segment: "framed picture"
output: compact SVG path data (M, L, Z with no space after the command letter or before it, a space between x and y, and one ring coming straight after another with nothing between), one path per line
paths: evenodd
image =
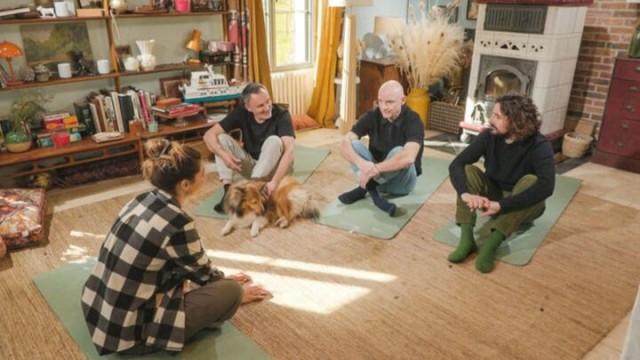
M103 8L103 0L79 0L79 4L80 8Z
M86 22L71 22L69 23L41 24L20 25L20 30L23 41L27 65L32 67L38 64L44 64L52 70L57 70L56 65L62 62L70 62L72 59L70 55L73 52L83 52L85 60L93 60L92 51L87 28Z
M160 88L161 94L165 97L174 97L181 98L182 95L179 89L179 86L187 82L187 79L181 76L173 76L175 77L159 78Z
M448 0L407 0L407 23L415 23L428 18L430 14L433 15L438 14L449 13L449 23L458 23L458 7L452 8Z
M466 16L467 20L477 20L479 8L478 2L475 0L467 0L467 11Z

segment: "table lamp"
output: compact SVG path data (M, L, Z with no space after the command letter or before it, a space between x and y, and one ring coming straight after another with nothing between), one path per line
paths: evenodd
M9 69L9 80L7 83L8 86L18 85L23 82L17 80L13 69L12 62L13 57L23 56L23 52L16 44L6 41L2 41L4 42L0 42L0 58L2 58L8 63Z
M356 84L356 59L357 55L356 40L356 21L354 15L345 11L343 27L343 46L344 52L343 57L340 93L340 103L339 116L340 132L345 133L351 130L356 116L356 106L355 102ZM373 0L329 0L329 7L343 7L348 9L354 6L367 6L372 5Z
M187 49L191 50L194 55L190 57L187 61L187 63L192 64L200 64L199 55L200 51L202 50L201 33L199 30L194 29L190 39L185 46Z

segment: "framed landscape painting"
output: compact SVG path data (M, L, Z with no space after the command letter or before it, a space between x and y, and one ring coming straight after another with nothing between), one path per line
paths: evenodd
M85 59L90 60L93 58L86 23L82 22L76 23L65 23L22 25L20 29L22 37L27 65L32 67L38 64L44 64L54 71L56 64L63 62L71 62L70 51L82 51Z

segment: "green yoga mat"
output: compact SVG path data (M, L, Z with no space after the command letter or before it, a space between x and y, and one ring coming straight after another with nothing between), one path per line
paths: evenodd
M554 193L551 197L546 200L546 209L543 215L531 224L523 225L523 227L504 241L498 249L496 255L497 259L513 265L524 266L530 262L535 252L575 194L580 186L581 181L574 178L563 176L557 176ZM448 245L457 246L459 241L460 233L459 227L452 221L436 233L435 240ZM490 230L483 226L489 219L489 217L478 217L475 233L476 241L485 238Z
M150 359L187 359L204 360L271 359L259 346L228 322L224 323L221 329L201 331L193 340L188 343L180 354L173 356L163 351L144 356L122 356L113 354L106 356L99 356L92 342L82 313L80 300L81 292L84 283L95 265L95 258L83 264L68 264L34 278L34 282L52 309L88 359L131 359L135 358Z
M329 150L318 148L312 148L299 145L296 145L294 151L294 166L293 175L299 182L304 182L324 159L329 154ZM215 212L213 208L222 198L224 189L220 188L198 205L196 207L193 211L194 215L222 219L226 219L226 215Z
M344 205L336 199L324 208L316 222L333 227L382 239L392 239L412 217L415 213L447 177L448 173L449 160L434 158L423 157L422 162L423 174L418 177L416 186L413 192L406 196L389 199L396 205L406 210L405 215L394 218L390 217L375 206L369 196L351 205Z

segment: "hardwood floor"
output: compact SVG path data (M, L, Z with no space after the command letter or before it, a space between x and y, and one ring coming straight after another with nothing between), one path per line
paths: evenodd
M244 270L274 293L274 298L267 302L242 307L232 322L276 359L615 359L619 356L640 277L640 204L640 176L588 163L565 174L584 180L581 189L554 227L528 266L517 267L502 263L489 275L477 273L471 260L459 265L448 264L445 257L452 249L431 239L434 233L454 215L454 189L446 180L394 240L387 241L351 234L305 221L295 223L287 230L268 228L253 240L246 231L237 231L226 237L218 236L223 221L196 217L196 224L214 264L227 271ZM103 237L122 205L147 186L136 178L124 178L50 193L49 241L45 245L14 252L0 261L0 304L4 312L0 319L0 359L79 359L84 358L31 281L34 276L71 261L80 261L96 253ZM341 138L336 131L324 129L297 134L300 144L330 148L332 152L305 183L328 202L355 184L345 161L338 155L336 142ZM186 206L187 211L219 186L216 174L209 174L199 197ZM425 155L451 158L446 154L426 148Z

